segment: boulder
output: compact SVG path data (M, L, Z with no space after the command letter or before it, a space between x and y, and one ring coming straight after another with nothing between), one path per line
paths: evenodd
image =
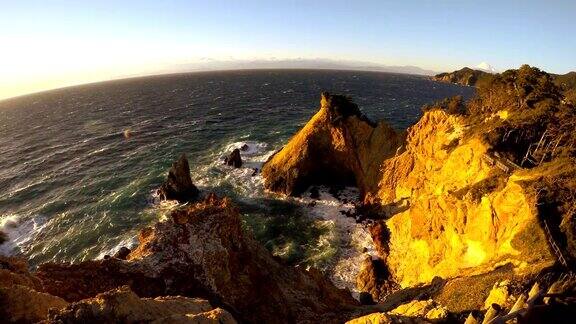
M0 231L0 245L7 241L8 239L7 235L2 231Z
M225 157L225 164L229 166L232 166L236 168L240 168L241 167L243 162L242 161L240 153L240 149L234 149L229 155Z
M45 292L39 279L28 271L26 262L21 259L0 256L0 318L3 322L20 323L37 322L45 319L50 308L56 309L65 307L68 303L60 297L53 296Z
M159 188L158 193L162 200L176 200L180 202L185 202L193 200L198 197L199 191L192 181L190 174L189 164L185 154L182 154L178 160L173 164L169 171L167 179L163 185Z

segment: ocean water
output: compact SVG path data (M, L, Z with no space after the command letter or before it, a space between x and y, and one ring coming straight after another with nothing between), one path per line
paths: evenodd
M190 161L192 178L201 190L230 196L241 209L246 228L273 253L290 263L318 267L330 274L338 286L350 286L364 247L371 253L372 247L363 225L343 216L339 211L353 208L352 202L359 195L352 187L346 190L347 201L338 200L322 188L321 200L314 203L305 195L301 198L283 198L263 192L261 177L252 175L271 154L280 148L318 109L321 90L350 95L366 114L374 120L385 119L397 129L403 129L419 120L422 105L453 95L472 96L472 88L433 82L424 77L371 72L298 70L294 71L266 70L262 71L235 71L168 75L121 80L68 88L0 101L0 229L8 234L9 241L0 246L0 253L25 255L33 266L46 261L79 261L103 257L124 245L133 247L138 230L158 220L176 206L174 202L159 202L153 191L163 182L170 164L182 153L186 153ZM243 152L244 168L232 169L222 164L222 155L244 144L249 144L249 151Z

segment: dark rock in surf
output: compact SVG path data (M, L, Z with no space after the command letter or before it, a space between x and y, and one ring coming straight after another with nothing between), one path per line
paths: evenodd
M249 146L247 144L243 144L240 148L241 151L247 151L249 150Z
M316 187L312 187L310 190L310 198L315 199L319 199L320 197L319 189Z
M185 154L182 154L178 160L173 164L169 171L168 177L165 183L158 190L159 195L162 200L176 200L180 202L185 202L193 200L198 197L199 191L196 186L192 182L190 172L189 164Z
M236 168L240 168L242 165L242 161L239 149L234 149L229 155L225 157L225 164L229 165L227 166L232 166Z
M126 260L128 255L129 255L131 251L129 248L125 247L121 247L114 255L115 258L123 260Z

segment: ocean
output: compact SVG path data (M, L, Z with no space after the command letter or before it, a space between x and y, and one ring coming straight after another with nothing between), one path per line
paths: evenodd
M172 162L182 153L187 153L194 183L203 191L231 197L242 212L245 227L274 254L291 264L317 267L328 273L339 286L352 288L359 258L374 251L364 226L343 215L340 211L354 208L352 203L359 193L353 188L347 188L343 194L347 200L338 200L321 187L321 200L313 204L305 194L302 198L283 198L263 191L261 176L253 174L272 153L279 149L318 110L321 91L349 95L372 120L385 120L397 129L404 129L418 121L423 105L453 95L473 96L473 88L434 82L422 76L369 72L317 70L254 70L179 74L136 78L71 87L0 101L0 230L8 234L9 241L0 246L0 253L22 255L28 258L32 266L48 261L78 262L110 255L122 246L134 246L138 230L162 218L177 205L173 202L159 202L154 191L163 181ZM222 157L230 151L245 144L250 148L243 153L244 167L235 170L222 164Z

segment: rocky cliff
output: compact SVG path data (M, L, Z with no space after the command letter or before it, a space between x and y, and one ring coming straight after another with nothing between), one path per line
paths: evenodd
M358 112L337 116L343 107L351 107L347 111L359 111L352 103L342 104L342 98L323 94L319 112L274 156L262 167L267 188L287 194L299 194L310 184L355 183L361 190L364 202L376 219L371 231L378 251L387 268L381 273L389 273L388 279L405 288L432 284L435 278L470 278L470 285L489 287L499 278L532 278L555 264L569 269L574 252L574 209L569 207L575 196L574 178L576 169L573 140L568 125L575 125L574 108L565 102L548 74L527 66L492 77L479 87L478 95L460 109L447 109L442 105L427 108L419 122L408 130L406 138L394 132L382 122L370 125ZM453 300L440 293L453 310L472 309L487 296L481 294L475 301ZM359 280L361 286L369 287L373 296L383 293L374 283L387 287L393 286L387 280ZM451 291L453 296L466 294L467 286L445 284L441 291Z

